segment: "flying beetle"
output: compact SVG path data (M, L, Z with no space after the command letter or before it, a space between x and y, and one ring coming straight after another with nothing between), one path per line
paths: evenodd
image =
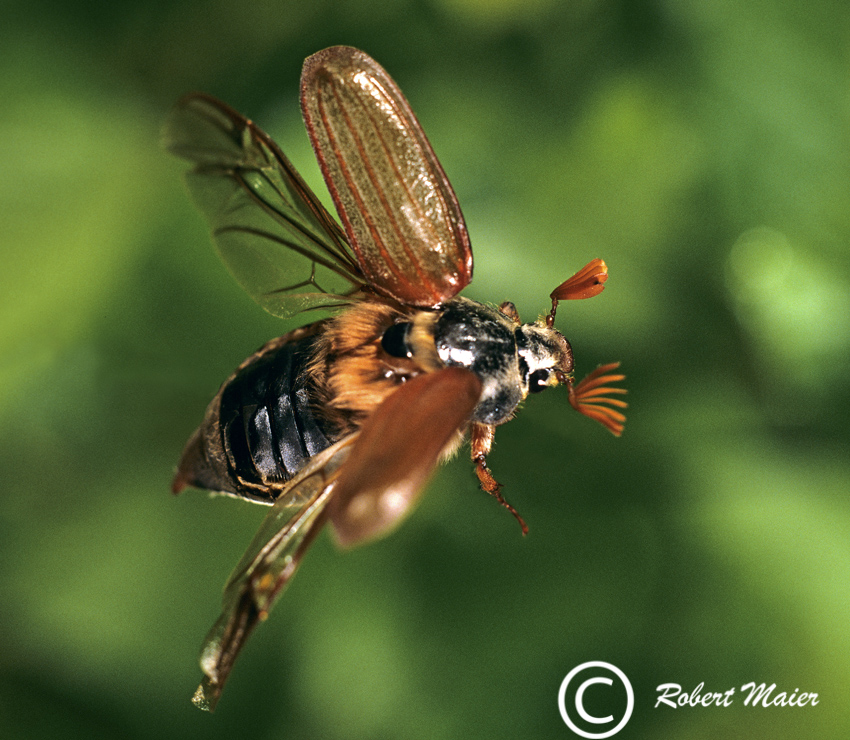
M515 516L525 534L527 525L504 497L486 462L496 426L509 420L526 396L563 384L574 408L619 436L625 420L616 363L603 365L575 384L571 344L553 327L559 301L597 296L608 276L605 262L596 258L551 292L551 310L533 323L522 323L514 304L484 305L457 295L471 280L473 263L469 237L454 191L405 97L383 68L361 50L339 46L322 50L304 61L299 98L308 133L343 226L328 213L272 139L249 120L210 96L195 93L180 100L166 122L163 141L170 152L195 164L187 175L188 189L212 226L214 244L235 278L264 309L281 318L312 309L335 309L335 314L275 338L243 362L223 384L185 448L172 487L175 494L190 486L272 505L269 514L225 586L221 616L207 636L200 661L204 677L192 700L200 709L213 710L237 656L254 627L264 619L322 526L329 521L341 546L351 546L385 534L408 511L435 465L469 437L473 464L482 488Z

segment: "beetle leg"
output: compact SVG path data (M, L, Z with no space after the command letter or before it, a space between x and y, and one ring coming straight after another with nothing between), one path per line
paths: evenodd
M495 426L474 422L471 426L471 456L476 468L476 474L483 490L493 497L515 517L521 527L523 536L528 533L528 527L516 509L504 499L500 492L502 486L493 476L486 463L486 456L491 449L494 435Z
M509 301L505 301L497 308L501 313L513 321L515 324L520 325L521 321L517 310L515 304Z

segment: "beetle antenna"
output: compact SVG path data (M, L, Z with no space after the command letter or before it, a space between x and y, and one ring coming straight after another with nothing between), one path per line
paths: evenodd
M575 385L572 378L567 379L569 401L575 410L605 426L613 434L619 437L623 430L626 419L624 414L615 409L624 409L628 406L627 402L608 396L627 394L626 389L605 385L622 381L626 375L610 372L619 368L620 362L600 366Z
M603 289L608 276L608 269L606 264L602 259L596 258L552 291L550 295L552 302L552 309L546 317L546 327L553 328L557 307L560 300L589 298L599 294Z

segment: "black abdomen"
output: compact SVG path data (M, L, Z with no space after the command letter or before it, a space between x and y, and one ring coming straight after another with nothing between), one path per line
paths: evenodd
M313 335L296 342L289 342L258 358L239 372L222 391L220 403L220 428L229 468L236 477L248 483L261 484L289 480L313 455L331 445L321 424L311 410L310 388L303 376L304 367L311 358L315 342Z
M315 351L317 324L291 333L269 343L244 363L222 387L209 406L203 423L188 442L171 489L176 493L188 486L227 493L259 502L272 503L279 494L283 483L291 478L310 458L336 441L313 411L316 394L304 371Z

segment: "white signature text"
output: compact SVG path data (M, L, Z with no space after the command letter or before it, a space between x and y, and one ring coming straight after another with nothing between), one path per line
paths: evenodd
M678 683L661 683L657 688L658 695L655 707L664 704L674 708L704 706L702 707L717 706L727 707L733 704L736 693L735 687L722 692L714 692L704 691L704 682L700 682L689 694ZM819 703L819 694L814 692L800 692L799 687L790 693L783 691L775 693L777 687L775 683L768 686L764 683L757 684L752 681L740 687L741 695L745 697L743 702L745 706L780 707L793 707L814 706Z

